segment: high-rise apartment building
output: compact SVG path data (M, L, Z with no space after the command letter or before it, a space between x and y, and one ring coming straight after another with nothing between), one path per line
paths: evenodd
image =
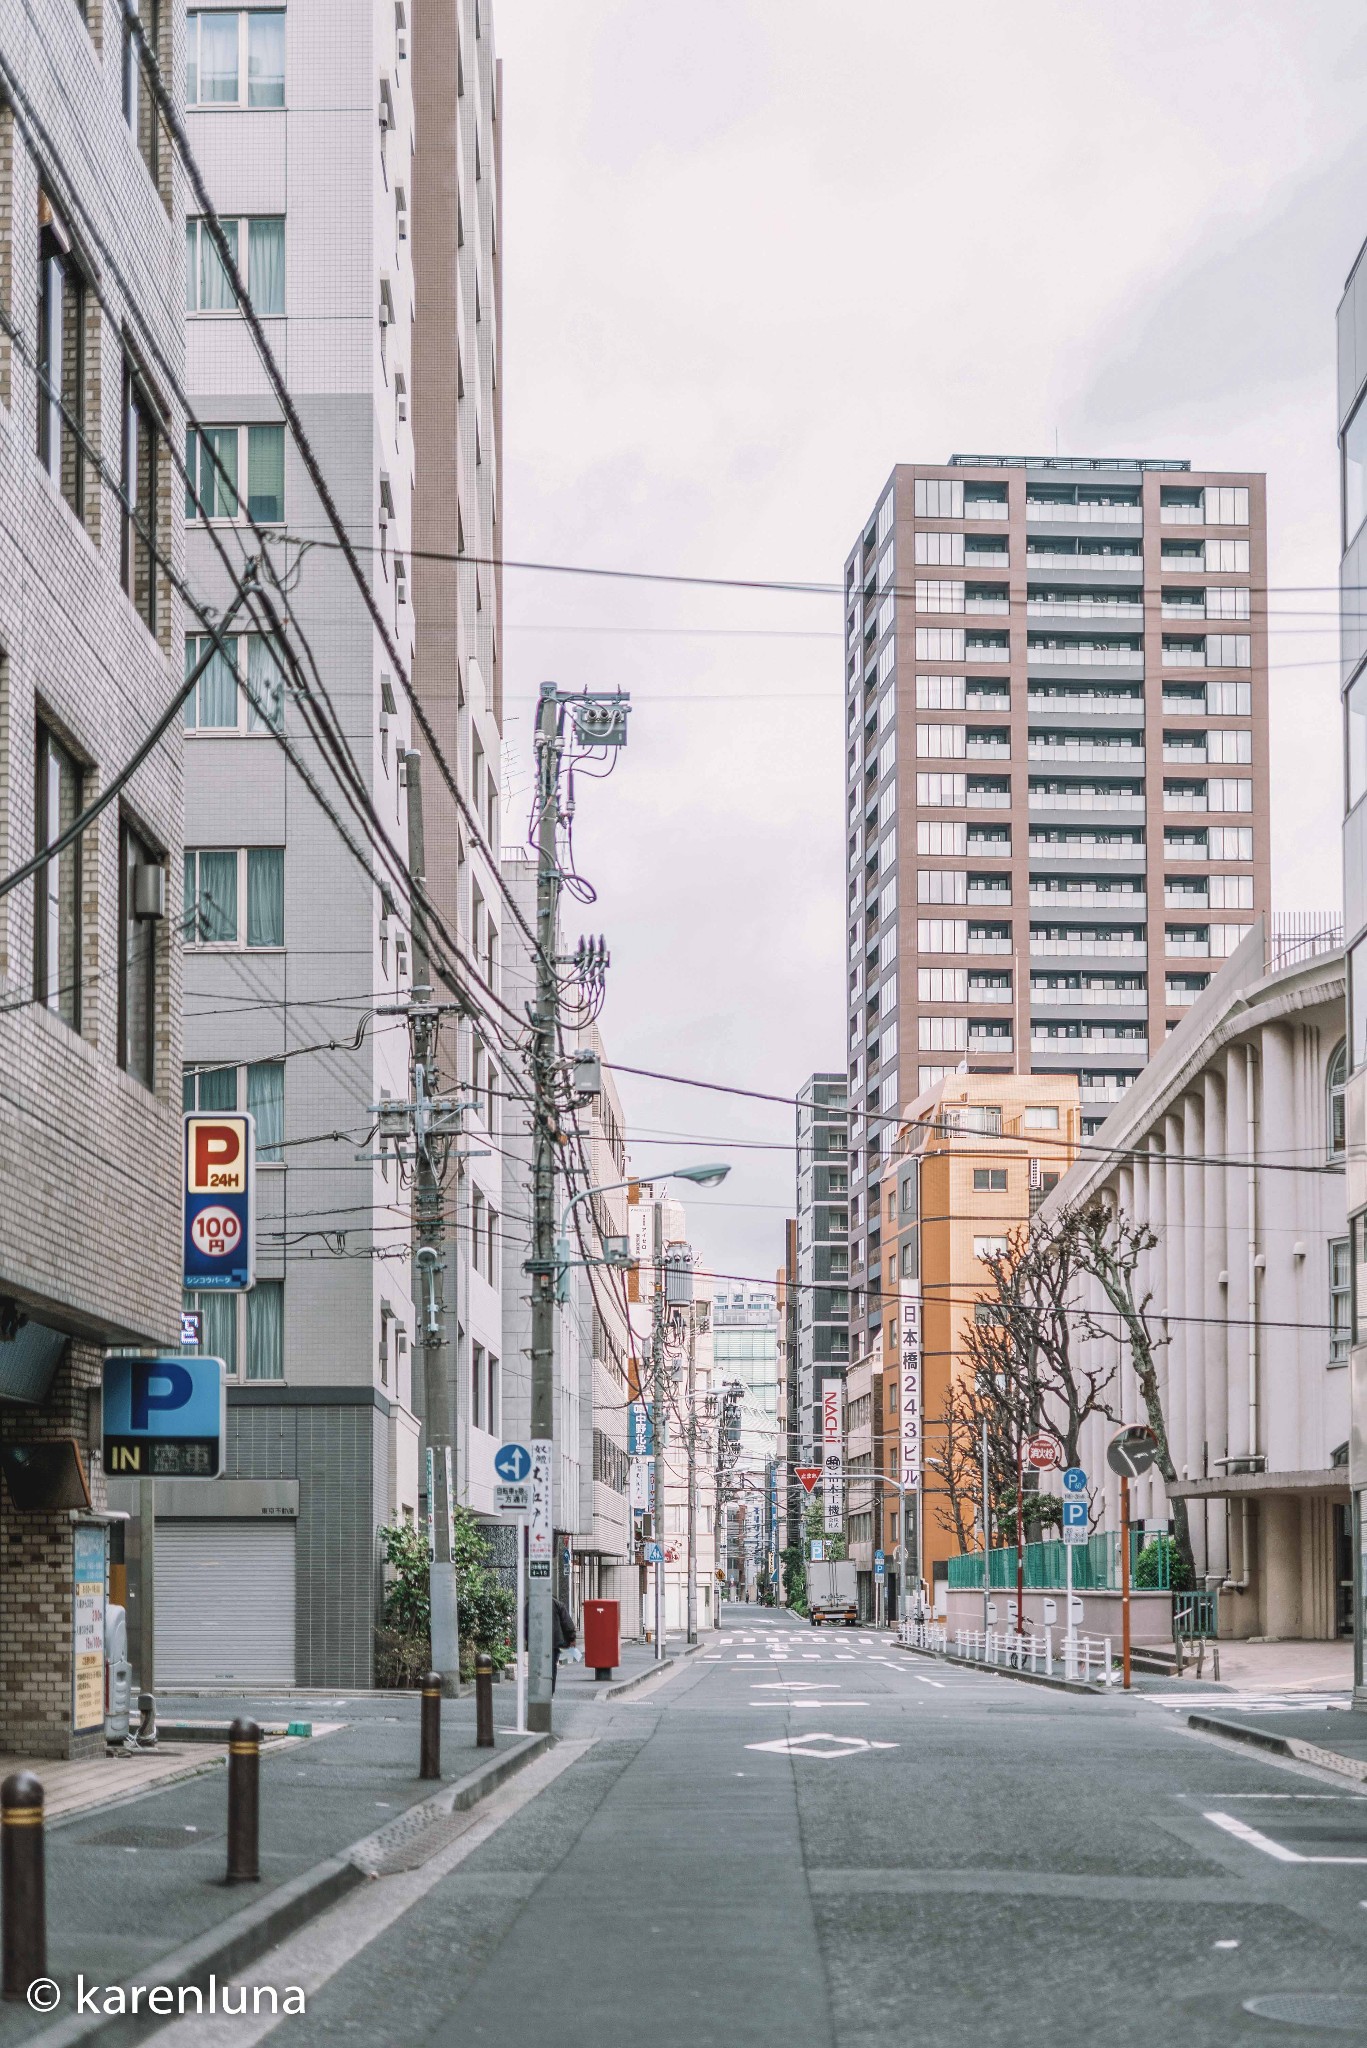
M1350 273L1338 311L1338 403L1341 485L1342 675L1345 735L1344 934L1347 943L1348 1079L1345 1098L1347 1198L1355 1279L1350 1375L1351 1426L1349 1440L1354 1586L1355 1702L1367 1705L1367 1562L1362 1555L1367 1528L1367 800L1367 607L1363 596L1367 567L1367 248L1364 244Z
M795 1347L792 1375L797 1404L794 1428L796 1462L819 1462L821 1388L829 1378L842 1378L849 1355L849 1152L847 1076L830 1072L812 1074L798 1091L796 1118L797 1163L796 1270L792 1313Z
M1268 902L1265 480L1260 475L1195 472L1186 461L959 456L939 465L898 465L851 550L845 567L851 1271L856 1349L879 1324L879 1184L899 1112L951 1072L1049 1072L1077 1077L1085 1132L1098 1124Z

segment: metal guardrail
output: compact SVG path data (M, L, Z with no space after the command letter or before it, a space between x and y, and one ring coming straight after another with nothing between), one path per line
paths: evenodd
M899 1625L898 1638L902 1646L955 1656L1001 1669L1028 1670L1042 1676L1091 1683L1112 1683L1116 1675L1110 1636L1099 1637L1079 1632L1058 1631L1058 1645L1056 1649L1054 1628L1026 1631L957 1629L951 1638L946 1624L904 1621Z

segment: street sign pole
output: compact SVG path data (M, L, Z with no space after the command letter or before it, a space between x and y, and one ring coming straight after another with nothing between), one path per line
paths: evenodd
M516 1544L516 1634L516 1727L519 1734L527 1734L527 1625L526 1602L526 1516L521 1516L515 1522Z
M1131 1686L1131 1596L1130 1573L1130 1482L1127 1473L1120 1473L1121 1534L1122 1620L1122 1656L1123 1688L1128 1691Z
M1073 1543L1065 1539L1066 1603L1066 1612L1067 1622L1066 1635L1069 1646L1068 1669L1075 1673L1076 1667L1074 1650L1075 1636L1073 1598Z

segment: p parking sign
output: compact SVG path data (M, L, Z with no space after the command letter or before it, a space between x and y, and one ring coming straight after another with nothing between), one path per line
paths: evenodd
M184 1118L184 1206L183 1287L192 1291L247 1291L254 1283L254 1118L244 1112L209 1115L190 1113Z
M103 1457L106 1474L113 1477L213 1479L221 1475L226 1431L226 1380L223 1360L179 1354L141 1357L118 1355L105 1359L103 1369Z

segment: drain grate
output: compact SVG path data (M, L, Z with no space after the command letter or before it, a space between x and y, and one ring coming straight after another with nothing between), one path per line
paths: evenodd
M420 1868L469 1829L477 1816L472 1811L462 1811L432 1821L390 1850L372 1867L376 1876L385 1877Z
M1268 1994L1244 2000L1242 2009L1257 2017L1289 2024L1367 2035L1367 1994L1305 1991Z
M146 1825L124 1825L88 1838L88 1846L105 1846L113 1848L141 1848L171 1850L200 1845L214 1838L215 1831L206 1831L185 1827L161 1827Z

